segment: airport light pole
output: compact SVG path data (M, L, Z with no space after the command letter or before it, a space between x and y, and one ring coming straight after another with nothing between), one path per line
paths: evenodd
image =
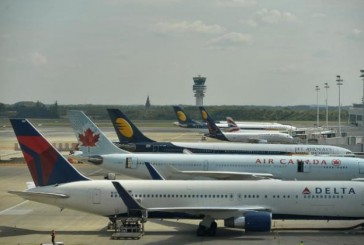
M317 122L316 126L319 127L319 96L318 96L320 88L318 88L320 87L316 85L315 88L317 95L317 102L316 100L317 104Z
M364 128L364 70L360 70L361 74L361 76L360 76L363 80L363 90L362 105L362 111L363 109L362 114L362 121L361 119L362 123L362 127Z
M342 134L341 133L341 97L340 88L342 84L343 86L343 80L340 75L335 76L337 77L336 81L339 88L339 109L338 113L339 111L338 118L339 128L339 132L340 138Z
M329 86L328 83L324 83L325 86L324 87L326 90L326 126L328 129L328 90Z

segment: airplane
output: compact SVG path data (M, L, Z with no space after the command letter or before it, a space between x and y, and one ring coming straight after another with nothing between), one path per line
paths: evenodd
M265 178L273 178L291 180L295 179L300 180L350 180L364 177L364 160L359 158L347 157L317 156L290 156L268 155L206 154L179 154L133 153L120 149L108 139L102 131L81 111L69 110L68 117L72 127L79 142L79 151L73 157L82 161L94 164L100 167L114 172L141 178L149 178L148 170L145 166L145 162L149 162L154 166L168 179L200 179L253 180Z
M301 155L305 154L318 155L331 155L354 156L354 154L349 150L341 147L326 145L310 145L276 144L265 145L259 144L223 142L170 142L157 142L145 136L129 118L122 112L118 109L107 109L108 112L119 140L116 144L122 149L133 152L152 152L175 153L181 153L188 152L195 153L244 154L277 155Z
M256 122L243 122L241 121L237 122L233 122L237 125L232 125L232 117L227 117L227 121L215 121L216 126L225 131L229 131L235 127L237 127L243 130L261 130L284 131L291 131L296 130L296 127L289 125L285 125L278 123ZM207 129L207 119L205 115L201 114L202 118L202 122L200 121L192 120L183 109L179 106L173 106L178 121L173 124L185 128L190 128ZM200 130L204 132L207 130Z
M199 108L203 118L206 118L209 132L206 136L217 139L225 141L239 142L262 143L293 143L293 137L288 134L275 131L270 131L248 130L243 130L239 129L236 131L222 132L216 125L214 121L204 108L204 107L200 106Z
M115 225L117 220L127 222L129 218L136 218L141 222L146 222L148 218L176 218L201 219L196 232L198 236L208 235L215 236L217 229L216 219L224 220L224 226L228 227L245 229L245 231L259 232L270 231L273 219L364 219L364 204L364 182L360 181L291 181L271 180L249 181L222 181L200 180L192 181L170 180L92 180L85 176L73 167L33 126L27 119L10 119L11 123L32 177L35 186L23 191L8 191L25 199L58 207L62 210L66 208L108 217Z
M193 120L188 116L180 106L173 106L174 111L177 118L178 122L175 122L174 125L184 128L194 128L203 129L207 129L207 124L205 123Z

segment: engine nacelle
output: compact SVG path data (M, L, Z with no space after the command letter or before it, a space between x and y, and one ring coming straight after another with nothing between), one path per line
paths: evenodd
M271 230L272 216L273 215L269 212L265 212L261 211L263 212L249 212L244 215L246 216L238 217L232 217L224 220L224 224L226 227L237 228L241 228L246 230L244 231L258 231L262 232L269 231Z

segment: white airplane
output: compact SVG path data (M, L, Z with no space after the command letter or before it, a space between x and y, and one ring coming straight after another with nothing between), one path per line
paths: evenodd
M224 141L241 142L273 143L293 143L293 137L287 133L283 133L275 131L270 131L248 130L242 130L238 128L237 131L222 132L216 125L214 121L203 107L199 107L202 116L206 118L209 132L206 136Z
M350 180L364 177L364 160L359 158L345 157L315 156L288 156L266 155L192 154L167 154L145 153L131 153L121 149L114 145L92 121L82 111L68 111L68 116L77 138L79 142L80 153L77 157L83 161L89 162L111 171L141 178L149 178L149 173L144 163L148 162L155 166L167 179L189 179L193 178L226 179L233 180L271 178L286 179L291 180L295 179L302 180Z
M270 231L272 219L364 219L364 213L364 182L356 181L288 181L272 180L250 181L207 181L123 180L114 181L104 180L91 180L80 173L25 119L10 119L12 125L35 185L36 186L24 191L8 191L26 199L59 207L62 209L67 208L107 217L114 222L118 219L126 221L128 217L132 216L143 222L148 218L179 218L202 219L197 230L197 235L215 235L217 226L215 220L222 219L226 227L242 228L246 231Z
M173 153L182 153L187 151L192 153L227 154L248 154L271 155L302 155L309 154L313 155L350 156L354 156L353 152L347 149L341 147L325 145L271 144L267 145L261 144L222 142L157 142L145 136L127 116L118 109L107 109L119 140L117 144L119 147L128 151L137 152L150 152Z
M221 121L215 122L216 126L222 129L226 129L228 130L235 127L239 128L241 130L266 130L275 131L290 132L296 130L296 127L290 125L286 125L278 123L253 122L249 122L235 121L230 117L226 117L226 121ZM204 122L206 122L207 118L205 114L201 111L201 116Z

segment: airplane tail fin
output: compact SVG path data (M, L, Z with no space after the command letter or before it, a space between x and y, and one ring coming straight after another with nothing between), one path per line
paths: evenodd
M236 123L233 119L232 117L226 117L226 122L227 120L228 127L227 131L230 132L239 131L240 129Z
M87 156L108 154L125 153L130 153L121 149L114 145L98 127L92 122L90 118L85 115L82 111L74 110L68 110L68 117L69 119L77 139L79 143L79 149L83 152L83 156Z
M207 112L203 106L200 106L199 109L203 120L206 120L209 132L208 136L214 138L222 140L227 140L225 136L221 130L216 125L214 121L211 117Z
M128 143L149 142L155 142L144 135L127 117L127 116L118 109L107 109L115 130L119 139L120 143Z
M173 106L173 108L179 123L182 125L184 125L193 124L194 122L184 111L180 106Z
M10 119L11 123L27 164L29 170L36 186L45 186L65 183L77 181L90 180L83 175L70 164L67 159L60 154L41 134L27 119Z

